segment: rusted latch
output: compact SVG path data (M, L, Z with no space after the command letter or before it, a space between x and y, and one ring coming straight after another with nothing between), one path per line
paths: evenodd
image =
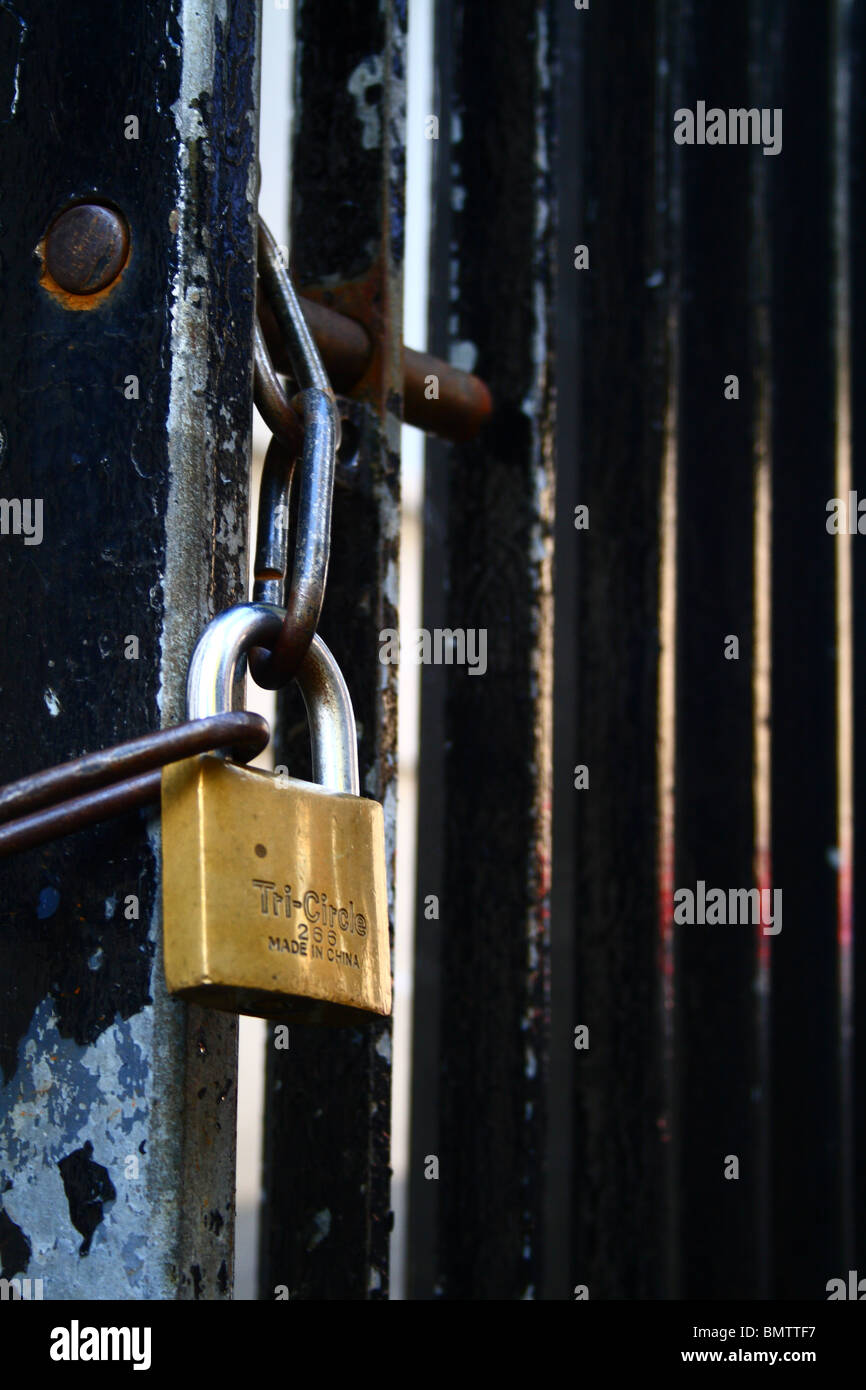
M39 248L44 263L43 284L69 308L85 308L99 303L118 279L129 253L129 230L120 213L106 205L83 202L63 210L54 220ZM336 393L361 396L377 372L377 342L382 324L382 310L377 299L378 274L373 274L364 282L323 292L328 297L338 296L347 313L305 296L299 297L302 310ZM426 432L458 442L472 439L493 410L489 389L479 378L429 354L403 348L403 419ZM277 372L291 373L286 344L266 294L258 293L259 316L272 363ZM270 419L279 408L281 390L263 355L258 353L260 404L267 404L268 394L273 408ZM269 233L265 233L266 254L279 251ZM301 430L299 421L294 442L300 446ZM260 269L263 246L260 236Z
M405 422L432 434L457 442L472 439L492 412L493 404L489 390L481 379L431 355L404 347L403 416ZM355 307L358 315L344 313L301 295L299 299L303 314L321 355L335 392L350 397L362 387L372 368L376 354L375 335L362 323L361 316L372 318L375 331L375 316L365 314L366 304L360 299ZM259 319L273 364L278 372L290 373L291 369L285 344L266 294L259 293L258 302Z

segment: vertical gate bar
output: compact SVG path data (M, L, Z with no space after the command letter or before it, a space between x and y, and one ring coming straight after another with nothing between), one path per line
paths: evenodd
M660 1222L651 1235L643 1262L642 1279L650 1278L653 1297L677 1298L681 1279L680 1141L677 1077L677 1007L680 987L672 899L675 882L677 803L677 695L679 591L679 481L681 468L679 428L682 366L683 234L683 189L681 152L672 149L666 117L669 110L678 108L684 98L684 57L677 4L663 0L657 7L654 137L655 169L654 204L659 214L654 230L656 268L647 281L666 291L660 297L664 323L660 333L662 372L659 395L663 402L661 471L658 516L658 617L659 647L657 689L658 761L656 771L657 843L657 943L655 1000L658 1056L658 1177L660 1184Z
M846 259L862 204L859 57L864 28L841 2L834 21L780 5L734 4L722 12L661 0L655 8L655 53L645 6L614 16L589 11L583 39L583 196L589 245L601 248L581 290L577 500L590 506L592 525L579 550L577 723L582 761L602 768L609 790L583 793L577 811L576 1020L591 1008L597 1025L575 1079L573 1278L595 1297L816 1297L857 1261L850 1175L863 1143L850 1054L852 1011L864 966L853 933L853 805L863 786L862 761L851 788L854 696L864 687L855 662L857 543L844 536L823 543L827 500L857 483L856 416L848 424L849 400L857 401L859 280ZM728 107L782 108L785 154L673 147L673 113L700 100ZM671 893L701 880L709 887L783 889L783 930L771 938L753 927L674 924ZM661 939L658 1029L647 1006L647 851L657 833ZM641 797L654 765L659 789L656 822ZM721 659L726 635L740 636L739 662ZM661 520L659 552L648 545L647 514ZM617 101L615 82L628 70L633 100ZM739 1157L740 1178L724 1181L725 1154ZM658 640L658 709L648 684ZM723 399L727 373L740 376L737 400ZM646 140L651 109L657 134L654 151ZM657 633L646 607L660 600ZM659 315L637 296L658 295ZM659 1122L661 1154L649 1132Z
M866 15L861 7L854 6L847 18L850 60L850 102L849 113L850 165L848 173L849 235L851 247L860 245L866 220L866 184L860 172L866 162L866 87L863 58L866 47ZM865 838L857 823L866 801L866 743L859 731L856 711L866 708L866 664L858 654L866 650L866 606L860 596L866 593L866 566L861 546L855 540L853 562L855 658L854 665L854 747L848 752L854 764L854 887L860 886L859 901L863 900ZM849 285L851 318L850 369L851 427L853 485L860 499L866 495L866 458L862 403L866 398L866 302L863 257L851 256ZM862 1174L866 1160L866 1106L863 1102L863 1079L866 1075L866 1029L856 1027L856 1017L866 998L866 933L855 930L852 941L853 1001L855 1028L852 1042L854 1091L851 1100L853 1111L850 1122L851 1164L855 1176ZM846 1277L848 1269L866 1269L866 1183L858 1176L855 1185L849 1240L854 1243L850 1261L830 1272L833 1277Z
M841 1265L846 1271L853 1267L853 1092L852 1049L854 1022L853 940L855 908L854 851L854 704L853 535L835 537L836 623L837 877L837 972L838 1122L837 1126L840 1251ZM831 163L832 229L832 326L834 371L835 463L834 489L836 497L848 496L852 486L851 409L851 244L850 240L851 54L851 6L849 0L834 0L830 37L832 158Z
M691 292L683 312L683 364L681 406L680 575L683 597L680 630L678 887L722 891L727 907L721 926L685 922L677 931L681 976L678 1048L681 1086L682 1230L682 1284L693 1296L761 1298L767 1290L761 1220L764 1200L766 1077L760 1076L761 993L767 986L772 945L761 924L733 923L726 917L731 890L761 889L770 856L757 837L768 828L767 754L765 725L755 725L767 712L768 613L766 588L757 587L769 561L769 504L760 393L766 362L755 332L760 270L756 265L754 159L767 159L759 148L729 149L721 162L699 145L684 150L684 269ZM712 105L735 110L751 95L749 4L714 13L694 10L689 23L691 91L712 93Z
M557 590L557 634L569 623L577 645L577 678L571 713L589 786L574 790L576 825L572 848L577 884L572 919L576 1024L588 1027L588 1046L572 1050L573 1174L570 1287L558 1296L604 1299L672 1297L676 1291L675 1012L678 984L670 896L673 887L676 816L678 551L681 265L680 158L672 139L669 114L683 99L679 6L661 3L617 9L591 7L567 40L582 45L581 119L562 138L582 165L583 198L571 241L588 247L589 269L571 272L578 277L578 380L560 410L578 408L576 464L559 455L558 490L572 480L571 504L589 507L588 528L574 531L579 580L576 596ZM629 73L629 99L623 100L622 74ZM567 1045L559 1028L556 1046Z
M752 795L754 828L753 879L760 892L773 892L772 829L772 629L773 625L772 562L773 549L772 338L770 327L770 261L769 186L772 175L770 158L752 155L750 173L749 291L753 404L753 579L752 743L753 747ZM770 1185L772 1076L770 1071L772 964L771 940L758 931L753 940L753 1005L755 1017L755 1052L752 1097L756 1120L753 1213L756 1235L756 1284L761 1297L767 1298L770 1278ZM773 56L780 30L776 8L753 0L748 15L749 107L773 109L777 105Z
M825 531L827 500L835 495L832 312L831 176L833 141L829 11L808 14L780 5L777 103L784 111L784 150L770 174L770 329L773 346L773 531L773 873L784 895L784 927L772 944L772 1280L770 1293L779 1298L824 1298L826 1280L836 1273L841 1250L838 1128L836 931L837 879L834 543ZM808 362L808 390L804 392L804 364ZM808 191L804 192L804 169L809 171Z
M555 388L558 405L556 416L556 505L553 526L554 566L553 774L552 779L552 864L550 898L550 1034L546 1153L546 1176L542 1295L547 1300L572 1298L573 1147L576 1002L574 922L576 916L578 865L575 852L577 805L574 768L582 762L582 742L573 712L578 679L579 637L576 623L580 579L579 548L575 543L573 508L579 497L579 425L582 415L582 384L579 367L580 276L573 272L574 244L583 219L584 173L581 155L585 51L583 30L571 0L560 0L557 6L554 115L556 130L553 177L557 208L557 267L555 305Z
M106 0L70 6L57 0L22 0L0 11L0 124L6 180L3 215L0 359L1 478L4 498L42 499L44 534L36 545L3 527L2 754L4 777L11 778L183 717L187 656L209 616L246 593L246 522L255 241L255 137L258 95L256 3L156 0L122 15ZM135 813L3 862L0 949L0 1252L3 1275L43 1278L45 1298L221 1298L232 1292L236 1020L169 1000L161 973L159 816ZM63 294L47 275L37 250L53 215L75 200L107 201L124 215L131 231L129 260L116 283L92 298Z
M485 632L486 657L473 674L465 665L422 675L422 747L416 960L423 963L437 947L440 979L437 1056L432 1058L424 995L416 995L416 1057L439 1074L435 1112L415 1079L412 1159L410 1168L412 1297L472 1299L537 1297L543 1272L543 1160L549 1012L548 909L550 846L552 659L551 583L553 498L551 343L555 231L550 181L554 6L530 0L503 6L454 0L437 7L437 80L440 96L431 287L431 350L479 373L493 392L496 413L477 442L430 456L428 504L444 529L444 595L429 592L438 557L425 570L425 630L442 614L447 631ZM440 700L441 744L430 748L429 687ZM439 900L438 920L419 909L431 895ZM432 840L442 875L430 881ZM435 470L445 468L445 497L440 494Z
M397 628L399 528L399 448L402 386L402 300L406 8L402 0L348 8L338 0L297 0L295 126L292 178L292 269L303 292L368 323L376 346L359 405L346 405L335 492L331 567L320 630L339 661L351 691L358 725L362 791L385 804L391 914L396 800L396 667L380 662L381 633ZM358 1030L292 1027L288 1051L268 1045L260 1296L308 1299L379 1299L388 1297L390 1074L391 1024L373 1019ZM289 690L280 699L278 758L299 775L309 775L307 736L296 694Z

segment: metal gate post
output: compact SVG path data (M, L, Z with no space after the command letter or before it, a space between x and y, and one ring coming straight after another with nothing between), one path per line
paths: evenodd
M390 903L392 907L396 776L396 666L379 662L382 631L396 628L399 527L399 430L401 417L405 2L347 6L341 0L297 0L295 126L292 178L292 270L304 293L367 323L374 341L373 361L356 393L363 401L346 405L336 479L331 565L320 631L340 662L351 692L358 724L362 791L385 803ZM373 1019L359 1030L292 1027L288 1050L268 1044L263 1227L259 1296L335 1300L388 1297L390 1070L390 1025ZM309 749L302 709L293 691L281 696L277 758L299 775L308 775Z
M564 92L557 176L562 194L560 264L570 272L560 310L558 356L562 435L557 455L559 495L586 509L580 529L564 514L557 521L572 530L570 574L558 574L556 593L557 670L569 663L575 677L570 690L556 686L562 733L573 755L557 764L555 865L570 862L572 879L556 876L553 901L555 975L553 1069L570 1089L570 1230L550 1271L549 1298L657 1298L669 1293L674 1278L673 977L669 895L672 869L675 648L677 451L681 232L680 153L672 141L669 112L682 103L682 56L673 5L629 6L626 14L597 6L576 16L562 0L562 42L581 80ZM583 268L575 268L575 243L587 247Z
M549 987L550 800L552 781L552 549L553 491L551 350L553 299L552 102L553 6L541 0L499 4L444 0L436 6L436 73L439 137L434 148L434 216L431 261L431 350L479 374L492 390L495 413L476 442L452 448L429 446L425 514L424 628L485 634L485 665L424 665L422 681L412 1146L410 1174L410 1277L412 1298L481 1299L539 1297L542 1282Z
M5 174L0 301L0 486L5 516L40 514L39 536L4 525L0 538L2 701L0 756L5 780L183 718L187 656L209 615L246 595L246 521L254 273L257 7L253 0L160 0L122 9L107 0L20 0L0 8L0 126ZM230 1295L232 1275L236 1021L169 1000L160 971L159 817L132 814L3 862L0 904L0 1258L3 1275L42 1278L45 1298L218 1298ZM109 204L129 226L129 254L120 276L98 293L69 293L48 271L64 274L60 260L45 257L44 234L57 214L76 201Z

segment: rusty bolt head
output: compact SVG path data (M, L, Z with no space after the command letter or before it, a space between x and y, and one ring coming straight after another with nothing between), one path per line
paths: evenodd
M48 271L60 287L69 293L79 295L94 294L110 285L119 275L127 260L129 249L129 230L121 214L106 206L88 203L75 205L62 212L50 226L45 239L45 263Z

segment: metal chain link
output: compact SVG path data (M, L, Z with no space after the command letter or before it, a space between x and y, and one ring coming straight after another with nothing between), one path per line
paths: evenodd
M266 689L279 689L298 673L319 625L329 562L333 486L340 425L334 392L275 240L260 217L258 235L259 276L262 290L286 344L297 391L290 400L272 363L258 318L255 333L255 402L275 435L267 452L262 481L255 567L254 601L275 603L286 610L283 625L272 648L253 648L248 655L249 670L257 683ZM294 471L300 460L300 485L294 553L289 573L289 507Z

